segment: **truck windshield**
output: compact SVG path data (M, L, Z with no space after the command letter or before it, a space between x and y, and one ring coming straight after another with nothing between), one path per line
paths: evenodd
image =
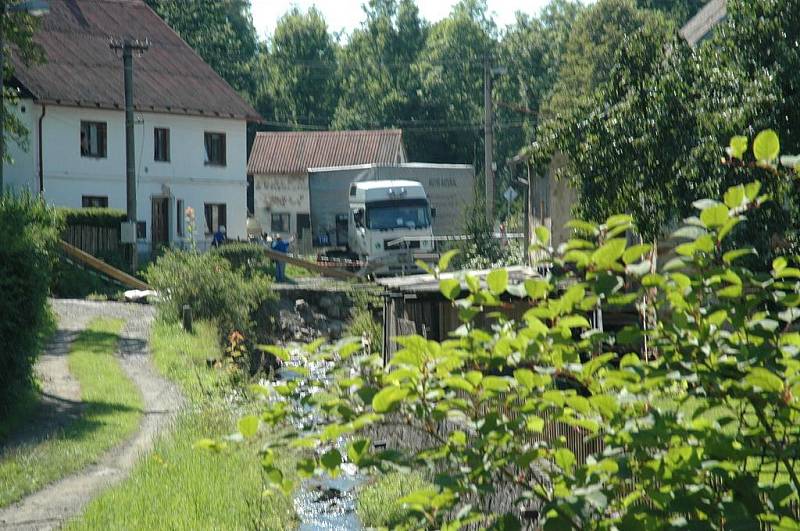
M366 204L366 212L367 228L373 230L388 230L401 228L416 229L426 228L430 226L430 219L428 203L425 199L410 199L406 200L379 201Z

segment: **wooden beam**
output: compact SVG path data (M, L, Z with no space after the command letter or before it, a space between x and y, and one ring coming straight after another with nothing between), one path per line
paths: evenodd
M144 282L120 270L113 267L101 260L62 240L61 239L60 243L63 250L69 257L83 264L93 268L99 271L105 275L118 281L124 285L134 289L145 290L152 290L153 288Z
M343 280L363 280L363 278L352 272L346 271L332 267L319 264L316 262L308 261L289 255L269 249L263 248L263 252L271 259L275 261L280 261L301 267L310 271L318 272L323 276Z

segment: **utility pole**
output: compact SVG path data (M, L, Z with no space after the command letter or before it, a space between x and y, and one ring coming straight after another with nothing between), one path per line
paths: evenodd
M138 252L136 240L137 208L135 165L134 109L133 96L133 52L137 51L141 54L149 48L149 42L126 38L121 41L112 41L110 45L113 50L122 52L124 71L124 79L126 142L127 222L132 225L134 233L131 262L133 273L136 269L138 261Z
M485 113L484 124L484 131L485 135L484 142L485 160L484 164L485 186L486 218L493 228L494 222L493 216L494 198L494 180L493 157L493 115L492 88L492 77L491 58L487 55L484 60L484 109Z

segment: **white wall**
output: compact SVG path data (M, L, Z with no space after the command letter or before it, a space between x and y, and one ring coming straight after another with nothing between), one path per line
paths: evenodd
M246 238L246 122L241 120L136 112L134 125L137 186L137 218L147 223L148 240L151 232L151 197L170 196L170 216L171 238L176 242L176 199L183 199L186 207L192 207L196 210L198 232L204 232L204 203L225 203L227 212L227 233L230 238ZM125 112L47 105L43 128L45 199L59 206L80 207L82 195L108 196L110 207L126 210L125 168ZM17 188L25 186L38 191L38 178L34 177L38 169L38 154L35 140L41 108L28 100L21 102L26 106L31 140L29 152L12 165L6 165L6 180ZM81 120L107 122L107 157L99 159L80 156L80 124ZM226 134L226 163L225 167L205 165L204 132L221 132ZM170 162L154 162L153 130L156 126L170 129Z

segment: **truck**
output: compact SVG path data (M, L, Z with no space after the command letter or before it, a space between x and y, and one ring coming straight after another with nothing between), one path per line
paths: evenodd
M376 276L419 273L419 268L415 264L416 258L431 259L436 253L435 238L463 233L466 209L472 200L474 192L474 169L468 165L407 163L394 165L367 165L308 169L312 241L320 256L328 260L344 260L362 270Z

